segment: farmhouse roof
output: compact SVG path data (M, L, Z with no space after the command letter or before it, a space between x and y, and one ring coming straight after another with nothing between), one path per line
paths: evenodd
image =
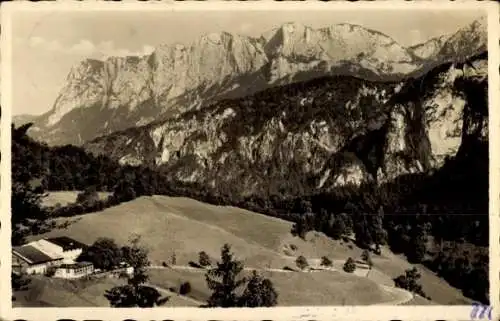
M87 247L87 245L65 236L61 236L63 237L58 237L50 238L46 239L46 240L63 248L64 251L68 251L76 249L83 249Z
M63 259L59 257L54 258L49 256L41 251L30 245L23 245L25 246L15 247L12 250L13 254L21 259L31 265L44 263L48 262Z

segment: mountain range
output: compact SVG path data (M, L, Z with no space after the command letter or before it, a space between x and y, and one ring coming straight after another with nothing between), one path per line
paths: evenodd
M316 29L296 23L287 23L258 37L249 37L225 32L206 34L188 45L176 44L160 45L152 54L140 57L111 57L104 61L87 59L72 68L51 110L44 115L29 119L35 123L31 134L52 145L71 144L81 145L99 136L176 117L187 111L199 110L221 99L241 98L271 88L327 76L350 76L372 82L396 82L419 77L438 65L452 61L460 61L485 51L487 47L486 20L482 18L450 35L442 36L412 47L401 46L387 35L357 25L342 24Z
M311 191L328 190L351 184L358 185L369 182L380 184L406 174L432 172L460 153L466 153L471 140L483 146L488 139L487 84L487 40L485 19L479 19L450 35L438 37L416 46L405 48L386 35L356 25L342 24L320 29L314 29L295 23L286 24L257 38L221 33L205 35L190 45L166 45L158 47L151 55L140 57L109 58L105 61L87 59L73 68L51 111L34 119L24 116L35 124L30 135L51 145L73 144L82 146L93 153L108 155L124 164L147 165L167 170L172 180L218 189L230 188L241 195L249 195L266 190L268 195L279 193L302 195Z

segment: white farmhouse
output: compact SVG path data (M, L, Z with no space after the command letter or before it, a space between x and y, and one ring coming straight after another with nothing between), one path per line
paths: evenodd
M62 237L58 237L38 240L21 246L12 248L12 268L14 273L27 274L45 274L49 268L60 266L62 264L72 264L86 247L86 245L70 238L64 236Z
M50 256L45 253L41 251L31 244L27 244L22 246L12 248L12 272L19 274L43 274L47 272L48 268L56 266L62 264L63 259L62 257Z

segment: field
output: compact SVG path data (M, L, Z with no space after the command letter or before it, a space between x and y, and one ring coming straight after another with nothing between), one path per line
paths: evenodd
M377 284L366 278L359 278L343 272L332 272L328 271L314 272L292 272L288 273L273 271L264 271L259 273L272 280L279 295L279 306L328 305L365 305L389 302L396 299L392 294L382 290ZM150 270L150 282L163 288L178 287L183 282L189 281L194 289L188 296L200 301L206 301L211 294L206 284L204 274L196 271L163 269ZM246 271L242 274L250 275L250 271Z
M107 300L103 295L107 289L122 283L123 281L116 279L105 278L92 281L83 280L75 281L71 281L40 276L30 276L31 282L28 287L28 290L14 293L16 299L13 303L13 307L21 307L25 306L34 307L74 307L79 306L83 307L100 306L108 306Z
M26 307L109 307L108 301L104 296L105 291L115 286L124 284L124 280L112 278L104 278L89 280L67 280L50 278L42 276L32 276L27 290L14 293L16 299L13 303L13 308ZM190 301L180 296L163 293L161 295L168 295L170 299L165 306L197 306Z
M59 204L62 206L68 205L69 203L73 203L76 201L78 193L81 191L59 191L57 192L50 192L42 201L42 205L47 207L56 206L54 205ZM104 199L111 194L110 193L102 192L97 193L101 199Z
M359 268L354 275L342 272L342 265L348 257L359 258L362 251L353 244L331 240L321 233L309 232L305 241L290 234L292 223L233 207L213 206L190 199L158 196L140 198L103 211L71 218L72 223L64 229L57 229L36 238L66 235L88 244L103 236L113 238L120 244L126 244L132 235L141 235L141 244L148 249L153 267L150 271L150 284L168 293L169 288L178 288L181 282L189 281L193 289L188 298L174 296L168 304L178 306L192 306L199 302L205 302L209 294L202 271L182 268L197 260L199 251L206 251L214 262L219 258L221 245L229 243L235 255L248 269L257 269L272 280L279 293L279 305L289 306L300 305L317 305L388 304L395 302L421 304L432 304L426 299L415 297L411 300L401 301L405 294L394 290L392 279L411 267L407 261L384 248L382 256L373 258L375 268L367 274ZM455 289L426 269L421 269L423 290L438 304L462 304L468 301ZM319 265L319 258L326 256L333 260L335 271L304 273L297 272L287 273L280 271L286 266L295 267L294 260L300 255L305 256L311 265ZM176 259L176 269L161 269L162 262L171 265L173 253ZM103 302L94 302L100 307ZM68 219L60 219L61 224ZM103 289L99 289L98 293L104 293ZM86 288L79 291L87 293Z
M324 255L333 258L345 259L348 255L359 257L361 251L355 247L349 249L348 244L340 244L329 239L321 233L309 233L305 241L290 234L292 223L237 208L212 206L186 198L174 198L158 196L140 198L99 212L70 218L77 221L66 228L52 231L42 237L50 236L69 235L79 241L90 244L100 237L105 236L113 238L120 244L126 244L132 235L141 235L141 242L149 249L151 263L159 265L163 262L170 262L172 256L175 252L177 264L184 265L197 260L199 251L205 251L213 258L219 257L221 248L224 243L230 244L234 252L250 267L264 265L274 268L281 268L293 261L299 255L316 258ZM62 223L68 219L62 219L57 223Z

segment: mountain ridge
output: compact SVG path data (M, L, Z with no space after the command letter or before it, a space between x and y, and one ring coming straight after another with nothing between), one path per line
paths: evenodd
M316 29L298 24L286 24L258 38L231 34L227 32L207 34L193 41L191 45L160 45L152 54L139 57L112 57L104 61L86 59L72 69L68 76L68 81L55 102L53 109L35 120L36 127L32 129L36 137L52 144L81 144L97 136L108 134L114 131L141 125L192 109L197 109L204 103L230 97L240 97L260 91L270 87L334 74L353 75L363 78L397 80L406 77L418 76L420 69L431 68L440 59L427 61L421 59L386 35L357 25L342 24ZM395 49L394 61L386 59Z

